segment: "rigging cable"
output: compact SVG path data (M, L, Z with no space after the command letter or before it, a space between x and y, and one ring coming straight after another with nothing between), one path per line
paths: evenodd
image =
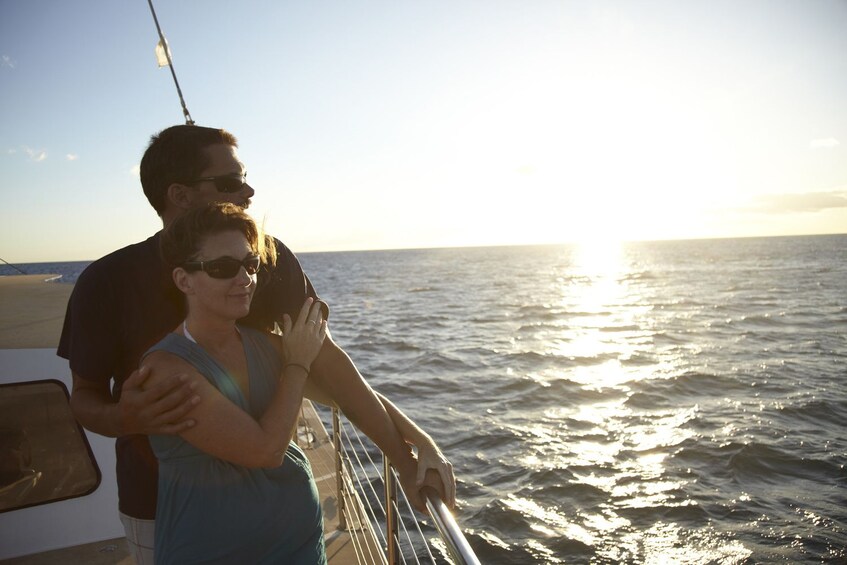
M178 93L182 108L186 121L186 125L196 125L189 112L179 85L171 58L169 49L160 26L151 0L148 0L148 4L150 8L158 33L163 50L168 62L169 67Z
M0 257L0 261L13 268L22 274L26 275L27 273L16 266L12 264L1 258Z

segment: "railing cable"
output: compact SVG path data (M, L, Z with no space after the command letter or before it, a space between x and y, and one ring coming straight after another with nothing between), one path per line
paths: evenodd
M440 539L429 540L421 528L421 523L404 492L401 488L392 501L386 500L383 506L384 491L382 497L376 490L374 483L383 482L383 487L391 480L400 482L396 470L389 465L387 470L380 470L364 443L358 430L348 422L342 423L333 414L333 429L338 438L339 457L341 462L343 487L339 493L339 500L343 500L350 535L357 562L372 564L407 563L406 552L410 553L414 560L408 562L421 564L421 558L428 558L430 563L437 563L430 544L435 543L444 556L458 565L476 565L480 563L450 511L433 488L425 488L422 492L428 512ZM380 525L390 511L399 517L393 534L383 530ZM401 543L395 544L398 551L389 559L385 552L389 547L388 535L392 535ZM426 554L422 552L413 540L412 533L416 530L416 539L422 544ZM415 526L410 529L405 522L411 516ZM404 513L400 513L400 506L404 506Z

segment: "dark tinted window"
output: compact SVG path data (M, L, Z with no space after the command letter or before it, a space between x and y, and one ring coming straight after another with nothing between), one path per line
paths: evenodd
M62 382L52 380L0 385L0 512L84 495L94 491L100 483L100 472L83 431L74 418L70 409L68 391Z

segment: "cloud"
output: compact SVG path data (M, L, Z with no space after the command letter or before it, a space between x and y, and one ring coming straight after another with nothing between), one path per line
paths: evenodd
M140 165L135 165L129 171L132 176L139 177L140 175Z
M18 63L8 55L2 55L2 58L0 58L0 67L14 69Z
M66 160L71 161L75 161L78 159L78 155L74 154L67 154L66 156Z
M36 162L40 162L46 160L47 156L47 152L44 150L35 150L26 146L23 146L23 150L28 156L31 161Z
M834 138L830 137L828 138L824 138L811 140L809 145L810 149L831 149L836 147L840 144L838 140Z
M745 211L770 214L778 214L804 212L811 213L834 208L847 208L847 191L832 191L826 192L820 192L777 194L762 195L755 199L751 206L747 207Z

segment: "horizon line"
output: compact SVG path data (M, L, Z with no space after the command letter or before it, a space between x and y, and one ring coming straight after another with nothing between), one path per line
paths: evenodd
M307 251L293 251L296 256L329 253L342 253L404 251L442 250L453 249L470 249L524 247L578 246L586 243L586 240L566 240L568 241L507 244L501 243L490 244L423 246L395 247L383 247L344 249L331 249ZM802 237L841 236L847 236L847 232L819 232L821 233L792 234L692 237L657 239L634 239L608 240L609 244L654 243L708 241ZM54 260L19 262L6 262L7 266L52 263L93 262L103 256L93 259L76 259Z

